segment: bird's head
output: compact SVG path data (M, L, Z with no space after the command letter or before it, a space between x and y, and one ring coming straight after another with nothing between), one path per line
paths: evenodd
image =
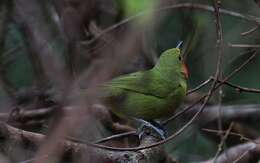
M184 61L184 59L182 55L181 56L181 51L177 45L177 48L167 49L169 50L164 51L160 57L158 62L156 66L161 68L172 69L172 70L177 72L181 72L186 79L188 78L188 69Z

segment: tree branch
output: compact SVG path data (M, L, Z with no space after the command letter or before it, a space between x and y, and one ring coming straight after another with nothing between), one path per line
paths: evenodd
M91 160L95 162L122 162L126 161L129 162L133 162L140 163L138 162L161 163L174 163L165 153L162 148L158 147L151 149L146 149L141 151L135 152L117 152L111 151L95 148L90 148L83 144L78 143L74 143L70 141L62 140L56 140L59 141L58 145L63 152L64 159L70 160L72 159L84 157L88 151L88 156L92 155ZM0 144L4 145L13 144L22 145L20 146L26 149L21 152L29 152L25 150L33 150L38 148L47 138L45 135L29 132L12 127L4 123L0 123ZM144 134L141 141L140 146L142 146L153 143L158 141L157 137L154 132L150 130L147 134ZM9 156L15 156L14 150L8 150L8 148L1 148L0 150L4 153ZM12 146L13 149L18 147ZM52 156L46 156L49 157L54 157Z

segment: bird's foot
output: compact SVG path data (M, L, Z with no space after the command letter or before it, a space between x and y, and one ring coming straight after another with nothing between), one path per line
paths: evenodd
M141 125L138 129L137 132L137 133L139 137L140 140L144 134L147 134L147 131L151 130L151 129L157 133L157 134L162 140L166 138L167 136L167 132L163 126L157 122L155 121L149 121L149 122L142 119L135 119L142 124Z

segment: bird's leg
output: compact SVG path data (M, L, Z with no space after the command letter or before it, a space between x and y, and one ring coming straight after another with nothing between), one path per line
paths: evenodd
M144 134L145 130L146 129L148 128L153 130L159 135L161 139L165 139L167 135L167 133L165 129L162 125L155 121L148 121L141 119L139 119L135 118L135 120L141 123L141 126L138 128L137 133L139 137L140 140L143 134Z
M150 123L156 127L164 133L164 137L167 137L168 134L166 128L159 122L155 120L151 120Z

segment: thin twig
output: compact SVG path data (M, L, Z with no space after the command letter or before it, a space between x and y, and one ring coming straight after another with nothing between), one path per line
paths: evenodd
M237 91L241 92L256 93L260 93L260 89L253 88L243 87L236 84L234 84L228 81L224 81L219 79L217 81L220 83L224 83L226 85L236 89ZM214 79L215 78L211 77L205 81L201 84L196 87L195 88L188 91L187 94L188 95L200 89L206 85L210 82L214 80Z
M181 115L188 111L192 108L197 104L201 102L203 102L201 101L205 98L202 97L200 98L193 103L187 107L176 113L174 115L167 119L161 122L162 125L167 125L168 123L169 122L177 118ZM188 91L187 91L186 95L192 94L194 92L200 89L205 86L209 83L213 81L214 79L215 78L211 76L211 77L193 89L192 89Z
M232 128L234 123L232 122L229 127L226 131L224 135L221 133L220 132L222 139L221 137L221 141L219 145L218 144L218 149L213 160L214 160L214 163L221 152L225 143L226 140L230 134Z
M234 48L260 48L260 45L254 44L235 44L229 43L228 46Z
M260 143L258 143L252 139L248 138L241 134L234 132L229 132L229 135L240 137L240 140L243 140L251 142L258 144ZM209 129L203 128L202 131L213 133L220 134L226 134L227 131L222 131L211 129Z
M195 92L203 87L214 80L214 79L211 75L208 79L199 85L192 89L187 91L186 95L193 94L191 93Z
M178 112L169 118L161 122L161 123L164 127L166 125L171 121L172 121L180 116L191 109L192 108L199 103L202 102L205 96L204 96L200 98L196 101L187 107Z
M98 144L106 142L111 140L120 138L132 135L135 135L135 137L137 132L135 131L128 131L130 132L126 132L118 134L117 134L104 138L98 140L93 143ZM86 142L83 140L78 138L72 137L67 137L66 139L70 141L77 142L75 143L80 143L84 144Z
M251 34L257 30L258 28L259 30L259 26L256 26L247 31L240 33L241 36L245 36Z
M233 163L237 163L238 162L250 152L250 150L254 149L254 147L251 148L242 153L237 159L232 162Z
M36 158L32 158L24 161L18 162L21 163L29 163L35 161L36 161ZM49 155L45 155L41 157L38 157L37 160L38 159L50 157Z
M188 111L192 108L197 104L201 102L203 102L201 101L205 98L202 97L200 98L193 103L187 107L176 113L174 115L167 119L161 122L162 125L167 125L168 123L169 122L177 118L181 115ZM186 95L193 94L191 93L195 92L208 84L214 80L214 77L211 76L211 77L202 83L200 84L196 87L192 89L187 91Z
M240 86L227 81L224 82L220 80L218 80L218 82L222 82L228 86L229 86L236 89L238 92L242 92L255 93L260 93L260 89L250 88Z
M231 77L232 77L238 72L246 65L254 58L255 58L255 57L257 53L258 52L254 52L250 57L237 68L227 76L225 77L221 83L228 81Z
M122 133L110 136L96 141L95 143L103 143L110 140L114 139L118 139L119 138L128 136L133 135L137 135L137 132L135 131L130 131L128 132Z

